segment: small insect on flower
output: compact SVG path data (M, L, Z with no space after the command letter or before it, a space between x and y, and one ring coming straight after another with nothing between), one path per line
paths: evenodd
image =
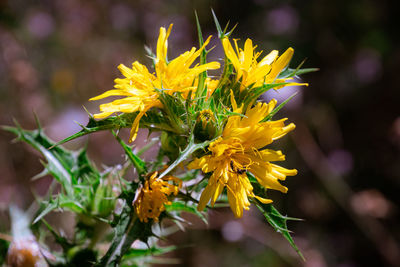
M286 126L284 124L285 120L261 122L274 108L277 100L273 99L268 104L264 103L258 103L253 107L249 107L246 111L243 117L236 115L229 117L223 132L222 136L210 144L208 148L210 154L197 158L188 165L188 169L202 169L204 173L212 172L207 185L202 193L197 210L202 211L210 200L212 206L226 186L230 206L235 216L239 218L243 216L243 209L248 210L250 205L249 197L257 199L265 204L273 202L271 200L256 196L253 192L253 187L247 175L247 172L253 173L258 183L265 188L278 190L285 193L287 192L287 188L281 185L277 180L285 180L286 176L297 175L297 170L290 170L271 163L274 161L283 161L285 158L281 151L276 151L264 148L296 127L293 123ZM232 94L231 100L234 113L242 113L242 107L238 108Z
M136 199L133 204L140 221L148 223L148 219L152 219L157 222L160 215L165 209L165 205L172 205L168 198L171 194L176 195L178 194L179 190L182 186L182 182L179 178L171 176L165 176L159 180L157 171L148 175L148 178L145 182L143 186L140 190Z

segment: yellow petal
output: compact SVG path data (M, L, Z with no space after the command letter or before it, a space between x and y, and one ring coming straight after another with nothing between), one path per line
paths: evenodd
M269 204L273 202L271 199L267 199L257 196L253 196L262 203L265 204Z
M121 63L118 67L118 68L123 75L128 78L134 75L135 72L131 69L122 64Z
M126 91L115 89L107 91L100 95L89 99L89 101L92 101L102 99L111 96L126 96L130 95L130 93Z
M279 52L276 50L271 51L268 55L267 55L259 62L258 66L261 67L265 65L271 65L274 61L278 55Z
M251 39L247 39L245 43L244 50L244 60L242 65L245 70L248 70L250 67L252 63L253 59L253 48L252 41Z
M131 127L129 142L133 142L136 138L139 127L139 124L140 120L143 116L152 106L150 104L146 109L142 110L136 117L132 125L132 129Z
M294 53L294 52L293 48L288 48L276 61L272 66L271 72L268 75L268 79L274 80L278 75L289 63Z

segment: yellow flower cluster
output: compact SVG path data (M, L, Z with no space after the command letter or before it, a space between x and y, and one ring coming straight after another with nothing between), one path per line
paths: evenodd
M187 96L188 92L196 88L199 74L207 70L216 69L220 68L219 62L211 62L206 64L191 66L209 42L211 38L211 36L205 41L203 46L197 50L193 47L190 51L187 51L170 62L167 61L168 38L172 28L172 23L167 30L161 26L157 44L157 49L155 63L155 73L150 73L147 67L136 61L132 64L132 68L128 68L122 64L117 67L126 78L115 80L115 89L106 92L96 97L91 98L90 100L97 100L112 96L125 96L125 98L116 100L112 102L100 105L100 109L101 113L93 115L96 118L104 118L109 116L116 112L131 113L139 111L138 115L133 123L130 138L130 142L136 138L140 120L145 113L150 109L154 107L163 108L158 98L157 90L162 90L172 95L175 92L180 92ZM210 79L207 79L208 90L214 90L216 82Z
M182 185L182 181L178 178L171 176L165 176L161 179L157 178L159 172L154 172L145 182L133 204L140 221L144 222L148 222L148 219L152 219L157 222L160 215L165 209L165 205L172 205L168 198L171 194L178 195L179 189ZM169 183L168 181L171 181L177 184L177 185Z
M208 183L201 195L198 210L202 211L210 201L212 206L225 188L232 211L236 217L242 217L244 210L249 210L250 198L254 198L263 203L269 203L273 201L256 195L247 174L251 173L262 187L287 193L287 188L279 183L288 176L296 175L298 171L284 168L270 162L286 160L281 151L268 150L266 147L295 128L293 123L285 125L285 119L274 121L265 121L266 117L273 111L277 103L274 98L268 103L249 101L245 107L243 102L236 103L235 97L251 95L253 88L264 88L263 86L272 84L275 89L290 85L308 85L304 83L289 82L291 78L280 78L279 74L287 67L295 51L291 47L279 56L278 51L274 50L259 60L262 52L258 52L250 39L246 40L243 49L239 48L236 39L233 47L228 37L223 37L222 41L226 62L230 67L230 73L216 81L206 75L202 81L200 77L205 71L221 68L218 62L194 64L210 41L211 35L199 49L193 48L170 61L167 60L168 38L172 28L172 23L167 30L161 26L157 44L154 72L149 72L148 68L135 60L130 68L121 64L118 68L124 77L115 79L115 88L89 100L97 100L112 96L121 96L122 98L100 105L100 113L94 115L95 118L105 118L115 113L138 113L133 122L130 137L130 142L136 138L140 120L150 108L166 109L160 99L160 91L172 96L178 93L189 103L196 105L214 97L213 92L220 92L225 84L222 79L231 79L231 73L236 76L222 93L218 93L226 100L223 104L220 99L216 99L192 113L197 114L196 125L201 125L203 132L213 128L213 134L205 135L209 137L216 133L218 138L211 142L202 157L196 158L188 165L188 169L200 169L205 173L211 173ZM134 204L137 213L141 221L147 222L149 218L157 221L160 214L170 202L168 198L172 193L176 195L181 185L178 178L167 176L160 179L156 171L145 182ZM203 82L207 93L201 96L203 100L193 99L197 89ZM221 120L220 111L230 108L230 114ZM178 115L189 119L190 114ZM178 183L177 186L167 181ZM217 104L222 107L218 111ZM191 95L192 99L187 99ZM219 127L219 131L214 130Z
M251 39L247 39L244 46L244 49L238 49L237 40L234 40L235 50L233 48L228 38L224 38L222 41L223 47L226 55L233 65L237 73L236 78L241 81L241 90L250 86L257 87L274 82L279 83L283 83L287 81L284 79L277 79L277 77L282 70L287 66L291 59L294 52L293 48L288 49L278 58L278 51L274 50L267 55L258 62L256 61L262 52L255 52L256 46L253 46ZM306 84L290 83L285 85L304 85Z
M213 205L226 186L227 194L231 209L236 217L242 217L243 209L248 210L250 205L248 197L255 197L263 203L271 203L272 200L259 197L254 195L252 186L247 176L246 172L251 172L263 187L277 190L287 193L287 188L280 184L278 180L285 180L286 176L297 175L297 170L290 170L271 163L271 161L282 161L286 159L282 152L263 148L295 128L295 124L284 125L285 120L261 122L274 108L276 104L276 100L272 99L268 104L264 103L258 103L255 107L246 109L245 118L238 115L229 117L228 121L224 129L222 136L215 141L211 143L208 149L212 154L206 155L191 162L188 167L192 169L202 169L204 173L212 172L207 185L201 196L198 208L200 211L204 209L207 203L211 200L211 205ZM232 105L235 113L242 113L242 107L238 108L232 96Z

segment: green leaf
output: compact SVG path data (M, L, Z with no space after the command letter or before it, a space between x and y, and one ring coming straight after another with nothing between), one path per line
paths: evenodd
M85 209L78 201L73 198L72 199L65 195L61 194L58 194L56 198L47 203L46 202L42 202L42 208L38 211L40 212L34 220L33 223L34 224L36 223L49 213L57 208L66 209L76 213L82 213L86 210Z
M190 204L186 202L181 202L176 200L170 205L166 205L165 207L167 212L186 212L191 213L197 216L206 224L208 224L208 223L207 219L203 213L198 211L196 206L194 204Z
M308 73L313 72L319 71L319 68L307 68L301 69L302 64L303 66L304 60L296 69L288 68L287 68L284 70L278 75L278 79L284 79L293 77L304 74Z
M160 179L166 175L182 162L191 156L193 152L197 151L196 150L205 148L208 144L212 142L212 140L196 144L194 142L194 136L192 133L189 137L188 144L186 148L181 152L176 160L171 164L169 166L163 173L159 175L159 179Z
M213 9L211 9L211 10L213 17L218 33L219 38L222 39L224 36L224 32L223 32L218 20L215 14Z
M42 219L41 221L46 227L48 229L55 239L56 243L57 243L62 247L64 252L66 252L74 246L73 244L69 242L66 238L58 234L53 228L46 220Z
M97 266L118 266L124 253L129 249L131 245L137 238L135 235L138 227L137 224L139 221L137 217L133 218L130 214L132 214L129 207L128 212L124 212L121 216L117 225L115 228L115 234L113 240L109 249L100 262Z
M137 260L142 257L149 256L157 256L176 250L177 247L175 246L169 246L167 247L151 247L147 249L131 249L124 255L123 260L134 259L132 260Z
M59 146L54 148L54 144L41 130L29 131L25 130L19 127L2 127L6 130L16 134L18 139L25 142L43 154L47 162L42 162L46 170L39 175L47 174L51 174L57 182L61 184L63 190L54 199L49 192L51 199L46 202L42 202L41 206L33 223L36 223L53 210L58 209L68 210L80 214L85 214L92 217L101 216L105 218L109 216L113 209L115 201L111 189L100 180L107 178L108 174L101 175L99 172L89 160L86 153L86 149L82 149L78 151L71 151ZM53 149L49 150L51 146Z
M201 100L199 101L203 100L198 98L203 97L205 92L206 92L205 87L205 80L207 76L207 72L205 71L199 74L199 79L198 86L196 91L195 98ZM197 28L199 41L199 48L203 46L204 42L200 24L197 13L195 10L195 15ZM206 64L206 55L207 53L205 47L200 54L200 65L202 65Z
M302 260L306 260L294 242L293 238L291 236L291 232L287 226L287 221L290 220L301 221L301 219L284 216L280 214L278 210L276 210L272 204L264 204L259 201L255 198L252 198L250 202L254 203L264 216L269 224L274 228L274 230L283 235L283 237L287 240L294 250L295 250ZM252 187L253 185L255 195L267 198L267 196L264 188L259 185L258 182L252 182ZM255 180L255 178L252 174L248 173L247 174L250 180Z
M95 189L95 193L92 195L91 200L91 210L90 210L92 214L100 217L101 218L107 218L113 211L115 207L116 198L114 196L112 190L112 185L108 184L102 183Z
M140 177L146 174L147 172L147 170L145 162L141 160L138 156L135 155L130 147L118 136L113 132L113 134L119 143L123 148L125 152L129 159L136 169Z
M158 257L169 252L176 250L176 246L160 247L155 245L146 249L138 249L140 248L135 249L131 248L124 256L121 263L121 267L130 267L135 266L140 267L153 266L156 264L160 264L167 265L177 263L176 260L172 260L171 258L164 258Z
M39 214L34 220L32 223L32 224L36 224L39 221L45 216L52 211L57 208L57 203L49 203Z
M248 92L248 96L247 94L244 98L244 102L245 108L249 105L250 105L255 101L264 93L271 89L281 86L285 86L285 85L289 84L289 82L285 82L283 83L279 83L265 84L262 86L255 88L249 89Z
M76 166L76 171L73 176L77 177L77 179L87 176L95 176L96 178L100 178L100 174L99 172L92 163L87 156L86 146L85 148L78 151L77 153L71 150L72 156L77 159L74 162Z
M72 196L74 191L72 186L73 180L71 169L74 161L74 159L70 152L62 148L57 148L50 150L48 149L55 144L47 137L41 131L37 130L32 131L24 130L18 126L18 127L3 126L2 129L10 132L15 134L19 140L24 141L38 151L43 155L47 162L46 168L61 185L68 195Z
M297 253L300 257L301 259L305 261L305 259L303 255L298 248L294 242L293 238L291 236L291 231L288 230L287 225L287 221L290 220L298 220L300 219L287 217L282 215L274 208L272 204L263 204L259 201L255 201L255 203L257 207L262 213L267 220L270 225L279 233L281 233Z
M67 142L94 132L106 130L117 129L130 127L134 119L130 117L136 117L136 112L131 114L124 114L120 116L116 116L107 118L102 120L96 120L92 117L89 118L89 123L85 126L81 125L82 130L56 143L54 146L58 146ZM132 122L129 125L128 121Z
M291 99L297 95L297 92L296 92L293 94L284 101L278 106L274 108L275 109L271 111L261 122L265 122L271 120L274 115L288 103Z
M139 112L133 113L124 113L120 115L116 116L109 117L101 120L96 120L92 117L89 117L89 123L85 126L81 125L82 130L60 141L53 145L54 147L75 139L95 132L107 130L117 130L123 128L130 128L132 124L138 113ZM151 131L165 131L174 132L174 129L170 126L168 121L162 115L159 111L155 110L150 110L141 118L140 125L141 128L147 128Z
M142 148L137 151L136 156L140 157L141 155L147 151L152 147L158 143L160 142L160 138L159 137L155 137L151 139L151 141L146 143Z
M32 131L25 130L19 127L3 127L3 129L16 134L18 139L25 142L43 154L46 162L42 162L46 170L39 175L47 174L51 174L57 182L61 184L63 190L55 199L51 199L46 207L41 208L35 220L35 223L56 208L66 209L78 213L88 213L89 216L93 216L96 214L89 214L93 210L98 210L99 207L93 207L93 201L100 183L100 180L104 178L89 160L86 153L86 149L82 149L78 151L71 151L59 146L54 148L54 142L49 139L40 129ZM108 201L111 206L115 201L111 198L106 201L100 201L101 204Z
M124 209L114 230L115 232L111 245L107 252L101 260L97 266L106 266L108 267L119 266L120 262L122 258L131 247L133 242L138 239L146 241L152 235L151 228L151 223L142 223L133 211L133 208L131 207L131 203L125 205Z

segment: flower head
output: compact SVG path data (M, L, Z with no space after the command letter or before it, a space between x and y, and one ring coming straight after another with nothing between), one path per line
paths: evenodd
M203 72L210 69L217 69L221 66L217 61L191 67L210 40L211 36L205 41L202 47L197 50L193 47L190 51L187 51L168 63L167 57L168 39L172 28L172 23L167 30L161 26L157 44L155 63L155 73L150 73L148 69L137 61L132 64L132 69L122 64L117 67L125 77L116 79L114 89L92 98L89 100L97 100L112 96L121 96L126 97L104 104L100 105L100 113L94 115L95 118L104 118L109 116L116 112L131 113L140 111L133 123L131 132L130 141L135 139L139 126L139 122L142 117L150 108L155 107L162 108L162 104L158 99L158 94L157 90L163 90L170 95L176 92L181 92L185 97L190 90L195 90L197 83L198 75ZM211 88L215 87L215 81L209 79L205 81Z
M145 182L133 204L140 221L148 223L148 219L152 219L158 222L158 217L160 216L161 212L165 210L165 205L170 205L171 203L167 198L172 194L177 195L182 183L180 179L172 176L165 176L161 179L157 178L159 172L154 172ZM169 183L168 181L171 181L176 184Z
M230 60L235 69L237 74L236 76L237 80L241 80L241 84L240 91L250 86L257 87L275 82L278 83L284 83L286 79L277 79L280 72L287 66L291 59L294 52L293 48L288 48L280 57L277 50L274 50L264 57L258 62L257 60L262 52L255 52L256 46L253 46L252 39L247 39L243 49L238 48L237 42L234 38L235 50L232 46L228 38L226 36L222 41L222 42L226 57ZM305 84L291 83L285 85L307 85ZM278 86L279 89L284 86Z
M14 238L10 245L8 249L7 256L7 261L8 265L6 266L24 267L47 266L46 262L44 257L53 259L55 257L47 251L41 248L33 235L23 236L25 237Z
M201 195L198 210L203 210L209 201L213 205L226 186L227 194L231 209L236 217L242 217L243 209L249 209L250 203L248 197L255 197L263 203L271 203L272 200L259 197L253 193L253 188L247 176L247 172L252 173L255 177L260 185L268 189L274 189L287 193L287 188L280 184L278 180L285 180L286 176L297 175L297 170L290 170L271 163L274 161L283 161L285 158L281 151L276 151L264 148L275 140L280 138L296 127L293 123L286 126L284 124L285 119L274 121L261 122L272 111L276 104L276 100L272 99L268 104L264 103L258 103L252 108L247 109L244 117L238 116L231 116L228 120L221 137L210 144L208 149L211 153L195 160L189 164L189 168L196 169L202 169L204 173L212 172L207 185ZM241 113L242 108L238 108L233 99L234 112Z
M207 110L202 110L199 114L198 118L197 119L198 122L201 122L203 128L206 128L207 124L208 124L213 121L215 121L214 114L211 109L205 109Z

